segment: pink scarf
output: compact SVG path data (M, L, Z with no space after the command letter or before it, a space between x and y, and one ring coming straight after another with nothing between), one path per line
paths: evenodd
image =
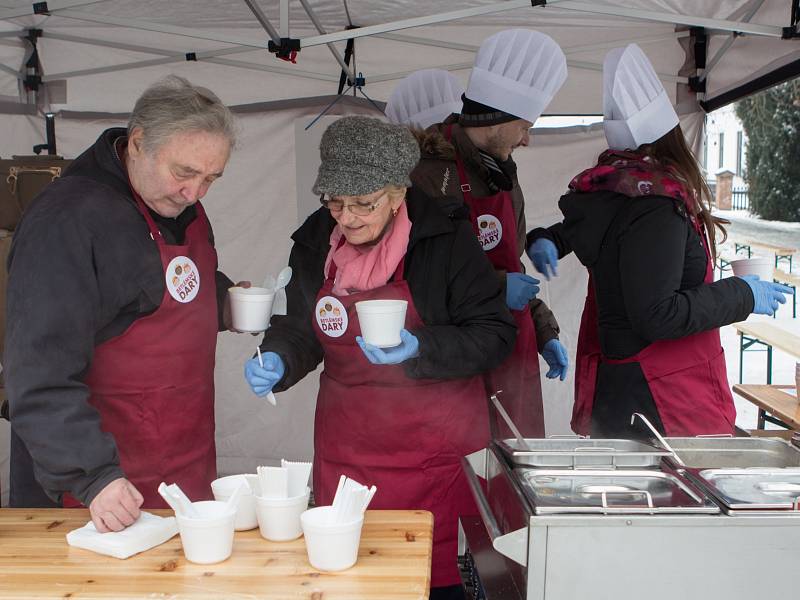
M378 244L354 246L345 241L340 245L343 235L340 227L336 224L330 236L330 250L325 261L325 273L327 278L330 272L331 262L335 263L337 270L332 292L337 295L347 295L354 292L371 290L386 284L394 273L407 251L411 226L405 202L403 202Z

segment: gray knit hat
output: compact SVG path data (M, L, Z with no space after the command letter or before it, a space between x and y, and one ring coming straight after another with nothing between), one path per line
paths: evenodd
M390 124L375 118L348 115L331 124L323 134L320 145L321 163L313 190L315 194L354 196L369 194L388 185L411 186L409 175L421 157L419 147L413 134L403 126Z

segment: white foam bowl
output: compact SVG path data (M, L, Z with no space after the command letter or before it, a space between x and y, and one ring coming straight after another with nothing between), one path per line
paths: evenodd
M270 541L287 541L299 538L302 534L300 516L308 507L310 489L307 485L304 495L287 498L274 498L259 496L255 496L257 518L261 536Z
M761 281L773 282L774 264L772 260L768 258L751 258L749 259L743 259L735 260L730 262L734 276L754 275L758 275Z
M224 503L216 501L202 501L192 503L200 515L199 519L176 514L176 518L184 553L187 560L200 564L212 564L226 560L232 553L236 512L232 510Z
M361 331L364 341L379 348L385 348L397 346L401 343L400 330L404 327L408 301L384 299L355 302Z
M340 571L351 567L357 562L363 519L363 515L356 520L346 523L331 523L332 511L332 506L323 506L308 510L301 515L301 521L309 562L315 568L322 571Z
M254 529L258 526L255 497L251 486L258 486L257 475L250 475L240 474L227 476L214 480L211 484L212 492L216 501L226 502L240 485L244 482L245 486L240 496L236 511L235 526L235 531L242 531ZM249 484L246 477L252 478Z
M275 293L265 288L257 287L246 288L235 286L228 289L230 302L232 325L234 329L247 332L262 332L267 329L271 315Z

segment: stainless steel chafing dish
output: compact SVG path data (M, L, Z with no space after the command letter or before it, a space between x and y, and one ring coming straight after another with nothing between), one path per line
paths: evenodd
M546 468L578 468L654 467L659 465L663 457L671 455L668 451L643 442L621 439L596 439L568 437L564 438L526 439L524 445L515 439L506 439L498 442L498 446L512 464Z
M741 468L758 467L771 468L800 467L800 450L780 438L736 437L705 437L683 438L666 438L670 445L686 466L699 469L714 468Z
M461 519L459 541L470 583L488 600L523 598L541 600L583 600L593 598L668 600L796 596L796 585L790 577L754 577L754 573L792 573L800 561L800 512L792 495L800 482L800 468L774 468L793 464L797 457L769 440L753 443L733 438L719 439L667 440L688 466L682 467L657 447L619 440L502 440L464 458L464 468L481 517ZM742 474L749 481L750 488L786 506L781 510L745 509L736 504L741 498L735 476ZM751 474L765 470L755 465L770 465L771 476L756 481ZM787 472L796 472L797 478L787 479ZM580 447L605 450L576 450Z

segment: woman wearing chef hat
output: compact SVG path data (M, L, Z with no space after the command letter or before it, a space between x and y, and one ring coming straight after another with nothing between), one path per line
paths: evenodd
M245 377L257 396L290 388L324 361L315 418L314 491L317 504L331 504L341 473L378 489L371 507L386 509L427 509L435 514L431 586L438 589L430 597L439 598L460 581L457 566L457 522L459 515L474 514L475 507L460 465L461 457L484 446L489 435L486 396L481 373L498 365L513 347L516 329L504 303L502 290L467 221L451 220L425 195L411 188L408 175L419 159L419 146L408 128L365 117L343 117L325 131L320 144L321 162L313 192L321 194L322 205L294 234L290 262L296 274L287 289L288 315L274 317L261 345L264 367L254 358L245 366ZM400 345L382 350L363 341L355 302L377 299L407 300L408 304Z
M604 59L604 128L609 149L601 154L595 166L575 176L559 203L565 220L547 229L533 230L528 252L537 269L549 277L558 258L573 250L589 271L589 286L579 333L573 430L596 437L632 437L631 413L644 413L662 433L672 436L733 433L735 414L718 327L745 319L750 313L773 314L789 289L771 282L735 277L713 282L716 228L724 232L721 221L710 214L709 192L696 161L685 142L677 115L655 71L641 49L633 44L613 50Z
M462 96L464 89L457 77L447 71L440 69L425 69L410 74L398 83L390 96L385 109L386 116L393 123L421 129L425 129L434 124L442 122L453 113L459 113L462 106Z

